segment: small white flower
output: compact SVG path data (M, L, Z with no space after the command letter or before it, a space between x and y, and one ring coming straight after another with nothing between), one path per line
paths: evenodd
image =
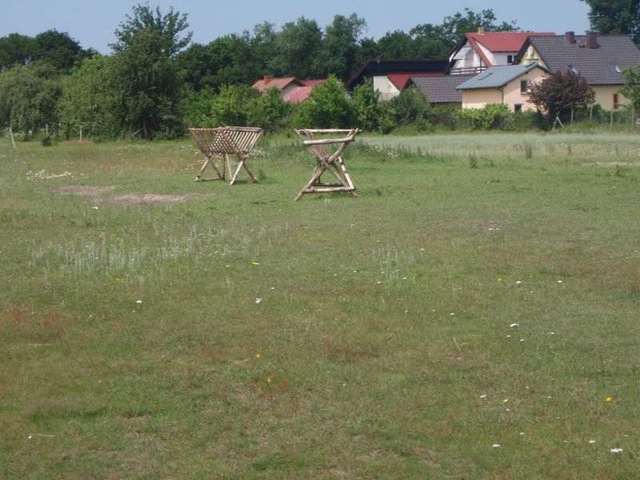
M549 332L549 335L556 335L556 333L554 332Z
M520 326L520 324L518 323L514 323L510 325L510 328L516 328Z
M522 285L523 283L523 282L519 280L514 283L517 285Z
M487 398L487 394L482 394L480 397L481 399L485 399Z
M257 304L261 304L263 301L263 299L261 298L256 298L255 303Z
M95 210L99 210L99 207L97 206L93 206L92 209Z
M137 299L136 304L140 305L144 302L142 300L138 300Z
M520 341L521 342L525 342L525 339L521 338Z
M621 448L613 448L609 451L614 454L619 454L623 452L623 449Z
M563 280L558 280L557 283L559 284L563 284L564 283Z
M525 432L520 432L519 435L521 436L525 436Z
M450 316L455 316L456 315L453 311L452 313L451 311Z
M505 399L504 398L503 403L508 403L509 401L508 397L507 399Z
M506 337L507 339L511 338L511 335L507 335Z
M595 444L596 442L596 440L589 440L589 444Z
M492 448L500 448L503 446L497 443L496 443L492 445Z

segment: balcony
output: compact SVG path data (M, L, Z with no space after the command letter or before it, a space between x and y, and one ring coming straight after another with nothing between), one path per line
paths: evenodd
M481 73L487 70L487 66L481 66L479 67L466 67L452 68L450 71L450 75L476 75Z

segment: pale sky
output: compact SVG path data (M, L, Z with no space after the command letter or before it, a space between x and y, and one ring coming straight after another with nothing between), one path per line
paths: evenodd
M188 14L195 42L206 43L221 35L251 29L255 24L268 21L279 25L302 16L315 19L323 26L330 22L334 15L356 13L368 21L368 36L378 37L389 31L398 29L407 30L420 23L438 23L446 16L468 7L475 10L493 8L500 21L516 20L522 29L563 33L571 29L580 34L589 28L588 9L581 0L449 0L445 1L421 0L323 0L319 1L299 0L182 0L152 0L150 5L171 6ZM0 36L15 32L31 35L53 28L70 34L86 48L92 47L103 53L109 53L108 44L112 42L114 29L137 0L0 0Z

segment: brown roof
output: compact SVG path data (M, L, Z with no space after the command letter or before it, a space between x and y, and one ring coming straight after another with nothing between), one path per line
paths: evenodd
M575 36L576 42L572 43L564 36L549 36L531 37L523 47L520 56L525 53L529 45L533 46L541 57L541 61L552 71L561 71L565 72L570 70L586 79L592 85L624 85L623 71L631 67L640 65L640 51L633 42L630 37L621 35L601 35L597 36L598 48L587 48L586 43L587 36Z
M303 85L294 77L285 77L281 78L271 77L266 76L261 79L257 80L252 87L262 93L274 88L280 91L285 89L292 84L299 85Z
M451 75L439 77L415 77L410 80L423 94L431 103L462 103L462 92L457 90L457 87L475 75Z

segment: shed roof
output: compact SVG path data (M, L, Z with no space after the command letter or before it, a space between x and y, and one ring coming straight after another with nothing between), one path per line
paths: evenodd
M536 63L529 65L521 65L499 66L492 67L468 80L457 87L458 90L465 90L486 89L499 88L504 86L523 75L534 69L539 68L548 71Z
M276 89L281 91L288 87L290 84L302 85L295 77L282 77L282 78L266 76L256 81L252 87L262 93L270 89Z
M391 61L385 60L376 60L368 63L361 68L351 79L348 83L348 88L352 89L364 82L366 78L380 75L417 73L424 74L438 74L443 75L447 72L449 65L449 60L396 60Z
M456 89L461 84L473 78L473 75L452 75L454 76L434 77L413 77L411 81L431 103L462 103L462 93Z
M624 85L623 71L631 67L640 65L640 51L633 42L630 37L622 35L599 35L597 39L599 47L594 49L586 47L586 36L576 36L576 43L571 43L563 36L546 36L530 38L521 51L521 56L531 44L540 56L540 60L552 71L573 71L583 77L592 85Z

